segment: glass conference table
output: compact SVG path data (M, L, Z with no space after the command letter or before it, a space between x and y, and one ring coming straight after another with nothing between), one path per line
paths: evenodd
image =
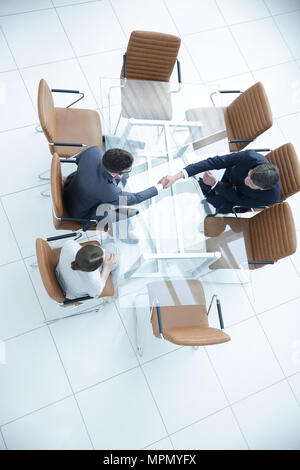
M125 187L126 191L137 192L157 183L162 176L176 173L189 164L217 154L224 154L229 152L222 107L213 107L209 91L202 85L180 85L167 83L101 78L101 90L105 128L104 129L106 150L110 148L122 148L132 153L135 159L132 171ZM135 232L139 238L139 243L135 245L122 244L121 250L120 275L126 280L136 278L188 278L209 280L213 272L221 282L249 282L247 257L242 230L238 230L238 219L233 230L228 224L220 234L207 221L206 217L215 211L206 201L195 177L178 182L166 190L162 190L157 196L136 206L141 213L132 219ZM193 116L192 108L202 107L201 120L186 120ZM218 170L220 178L224 170Z

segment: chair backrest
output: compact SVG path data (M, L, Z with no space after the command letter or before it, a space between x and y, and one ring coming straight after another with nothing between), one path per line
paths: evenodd
M270 106L264 87L261 82L257 82L236 98L229 106L224 109L224 113L226 124L228 139L254 139L272 126L273 122L272 114ZM231 151L239 151L248 145L248 143L233 143L229 145Z
M56 278L55 271L57 264L57 258L46 241L40 238L36 239L36 253L38 265L41 277L45 288L49 296L55 301L60 303L66 300L64 295Z
M268 154L266 156L270 163L274 164L279 168L280 172L280 178L281 190L280 199L283 200L300 191L300 163L299 161L293 145L291 143L287 143L272 151Z
M51 186L51 192L53 207L55 214L57 218L63 217L64 213L63 194L63 185L61 169L61 165L59 157L55 152L52 158L50 174Z
M127 62L127 79L134 79L168 82L172 73L177 57L181 41L179 37L173 35L156 32L140 31L133 31L130 36L126 52ZM124 71L122 66L121 77L124 77Z
M287 202L277 204L273 205L249 219L249 227L248 231L249 237L249 242L251 246L251 254L253 257L253 261L275 261L291 255L296 252L297 244L295 225L291 209Z
M39 84L38 95L38 111L40 123L48 142L56 142L56 117L54 103L51 91L47 83L44 79L41 79Z
M216 344L231 340L229 336L221 330L209 327L204 291L201 282L197 280L180 280L176 281L164 281L154 282L147 285L151 310L153 306L151 321L154 335L160 337L156 303L159 304L164 338L173 343L180 345L186 345L190 346Z

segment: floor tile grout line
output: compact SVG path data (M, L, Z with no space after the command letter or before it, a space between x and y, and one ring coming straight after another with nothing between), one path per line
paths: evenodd
M166 432L168 437L169 437L169 433L161 412L155 398L145 373L140 362L137 354L136 349L133 344L125 326L123 319L115 303L115 308L122 324L128 339L128 340L135 355L137 360L139 369L143 376L154 403Z
M0 130L0 134L3 133L10 132L21 129L25 129L29 127L33 127L36 123L35 121L34 123L28 124L24 126L20 126L13 128L11 128Z
M2 197L0 197L0 204L2 208L4 214L6 218L12 234L19 252L21 256L22 260L23 260L22 256L22 252L18 243L17 240L16 236L13 230L13 228L11 224L10 220L6 211L2 200Z
M272 17L273 23L275 27L280 35L283 42L291 55L295 61L299 69L300 69L300 67L297 61L300 59L300 57L295 57L295 56L292 50L289 45L290 44L286 41L285 37L282 32L278 25L273 16Z
M45 8L41 8L34 10L20 11L22 12L8 13L3 15L2 13L0 16L0 23L1 21L1 20L6 18L7 17L12 17L20 15L28 14L32 13L45 11L49 11L53 9L53 7L47 7Z
M52 5L63 30L71 48L78 65L88 86L90 93L93 98L94 101L98 108L103 120L103 115L100 109L102 103L99 103L95 95L88 79L82 66L72 42L68 35L62 20L60 17L59 13L53 3L53 0L51 0ZM100 76L99 78L99 90L100 88Z
M162 412L161 411L156 400L154 393L152 390L148 380L145 372L142 365L140 365L140 369L152 398L157 410L166 432L168 437L170 438L170 434L167 428L167 426L163 418ZM170 439L172 447L174 448L172 440Z
M238 42L232 30L230 25L228 24L224 15L216 0L214 0L214 2L222 17L229 30L231 37L233 40L233 41L237 47L242 58L248 69L248 73L250 73L255 83L255 78L253 74L253 72L243 52L240 47Z
M124 36L128 42L128 38L129 39L125 30L122 25L122 24L114 7L111 1L112 0L108 0L108 1L113 12L115 17L116 17L117 21L119 24L120 28L122 31L124 35Z
M277 16L281 16L286 15L290 13L295 13L300 10L298 9L290 11L287 11L283 13L282 12L274 15L269 7L269 6L265 0L263 0L264 3L267 9L270 13L274 23L282 38L285 44L290 52L292 57L294 57L294 55L291 50L288 44L285 39L285 38L280 29L275 19ZM295 58L296 64L300 70L300 64L298 60L300 58L296 59Z
M234 412L233 407L235 404L240 402L257 393L259 393L277 383L288 379L288 378L283 372L283 378L278 381L276 381L273 383L248 395L237 401L231 403L228 397L227 396L221 381L220 380L213 364L210 359L209 354L206 350L206 348L204 348L211 364L215 374L222 389L225 397L228 403L228 406L224 408L230 408L234 418L237 423L238 426L243 437L248 448L250 448L248 443L246 439L236 416ZM141 367L149 362L151 362L155 360L159 360L162 356L158 356L160 357L155 358L150 361L148 361L145 363L141 364ZM185 428L197 423L201 421L207 417L205 417L198 420L196 421L185 427ZM172 432L170 435L168 432L168 436L173 444L172 439L171 440ZM171 353L175 351L171 351L163 355L165 355ZM278 362L276 355L275 358ZM290 384L288 384L290 387L291 388ZM294 392L293 395L295 395ZM272 351L273 353L273 348ZM282 370L281 366L280 367Z
M4 436L2 429L2 426L0 426L0 434L2 438L3 442L5 446L5 449L8 450L8 447L6 442Z
M190 424L178 429L170 434L170 438L171 438L175 435L187 429L192 426L199 424L209 418L216 415L221 412L228 409L231 409L231 405L230 404L215 410L217 411L212 412L205 416L195 421ZM249 447L246 440L245 441L245 442L249 450ZM242 433L241 433L243 437L244 437Z
M299 9L294 9L296 10L289 11L282 13L282 12L278 14L272 14L272 13L266 1L264 0L263 1L266 7L269 11L275 25L281 36L283 41L291 54L292 57L294 57L294 55L288 44L275 19L277 17L282 16L299 11ZM300 70L300 63L297 62L300 58L295 58L296 64Z
M226 29L226 27L232 27L244 25L246 24L258 22L258 21L268 19L272 17L280 16L289 13L294 13L300 11L300 9L298 9L288 12L274 15L270 14L265 16L253 19L243 21L235 23L228 22L225 18L224 14L223 16L222 8L217 5L217 7L221 13L221 17L222 16L224 21L224 25L215 27L202 29L198 31L194 31L190 33L184 33L179 35L183 38L188 37L189 37L203 33L220 30L221 29ZM176 26L178 31L179 31L177 25ZM167 6L166 4L167 9L169 10ZM175 20L173 20L175 24Z
M235 401L231 403L231 406L234 406L241 403L243 401L247 400L252 397L265 391L268 390L274 386L287 381L289 379L286 377L284 377L280 379L273 382L265 387L259 389L247 395L242 398Z
M3 428L9 425L25 418L48 408L54 406L59 403L63 402L63 401L73 397L72 393L59 399L49 403L43 406L31 411L11 420L1 424L1 428Z
M0 29L3 35L5 41L12 57L15 64L16 64L18 73L22 81L28 95L29 99L31 103L36 117L37 117L37 115L36 108L35 108L33 100L30 94L24 79L22 75L17 62L14 55L7 38L2 27L0 25Z
M255 315L255 316L259 317L259 316L281 307L284 305L288 304L295 301L296 300L300 298L299 294L298 296L292 298L279 304L276 304L276 305L266 309L260 312L256 312ZM299 274L297 273L296 273L297 275Z
M274 67L285 64L286 63L295 62L297 67L300 69L300 65L294 57L289 48L288 49L291 55L291 60L287 61L277 64L257 69L256 68L252 69L251 68L248 63L247 59L240 48L238 42L235 37L231 29L231 25L228 25L224 16L222 12L217 3L217 0L215 0L215 4L216 4L224 20L228 27L232 37L240 52L243 58L249 69L249 71L255 83L256 79L255 76L255 72L268 69L269 68ZM273 23L277 24L273 18L273 15L269 15L272 19ZM274 116L276 119L283 116ZM283 41L285 45L286 45L286 41Z
M299 374L300 372L296 372L289 376L284 377L281 379L272 383L267 386L249 394L242 398L238 400L231 402L228 400L229 404L228 405L217 410L207 415L200 419L195 421L190 424L183 427L169 434L171 439L173 435L178 433L205 420L210 417L215 415L224 410L229 409L233 412L232 407L241 402L253 396L273 387L274 386L282 382L288 381L288 379L295 376ZM238 422L238 426L240 429L240 426ZM217 376L218 377L217 373L215 372ZM225 397L226 395L224 391ZM245 438L246 444L247 442ZM155 441L158 442L160 441Z
M72 391L74 399L77 405L79 413L80 413L82 419L83 425L84 425L89 439L93 449L94 449L94 446L90 435L84 419L76 397L74 392L68 375L66 371L65 366L60 355L55 341L51 330L49 325L44 325L42 326L46 326L49 333L52 339L53 344L55 348L60 362L63 369L65 373L66 378L69 384L70 390ZM38 296L34 285L31 277L29 273L27 265L23 259L23 263L35 294L40 307L42 313L45 319L46 321L47 319L43 307ZM20 248L14 233L11 226L10 221L9 222L10 226L16 242L19 250L21 254L21 252ZM7 218L7 215L4 207L2 201L1 202L3 209L6 216Z
M73 397L76 403L78 411L81 417L82 422L84 426L89 440L93 449L95 450L95 447L91 436L88 427L84 418L83 413L80 407L70 379L66 369L65 365L61 356L50 326L51 325L47 325L49 333L50 333L53 342L58 356L67 379L71 392L72 390Z
M261 319L257 317L257 320L261 328L269 346L272 351L275 358L282 372L282 373L286 380L287 379L287 375L274 349L266 331L265 330L262 324ZM300 409L300 403L299 403L292 387L288 380L287 381L287 382L292 394L294 397Z
M71 381L68 374L61 356L50 326L49 324L45 324L44 326L46 326L48 331L50 335L61 365L64 371L66 379L69 384L70 389L72 393L82 420L84 426L93 449L94 449L94 446L91 437L84 419L76 397L73 389ZM33 282L31 277L29 273L27 264L23 261L25 266L33 288L39 303L40 307L45 319L45 321L47 321L47 317L46 313L40 300Z
M222 382L218 374L214 364L212 360L206 347L204 347L205 352L209 362L220 386L222 390L227 402L234 419L246 444L247 448L250 449L250 445L249 444L238 420L231 405L230 401L228 397Z
M14 195L21 193L25 191L29 191L33 189L40 188L41 188L50 184L49 182L43 183L42 182L40 183L37 182L37 184L33 186L27 187L13 192L7 193L1 193L0 196L2 198L8 197Z
M146 446L140 449L141 450L147 450L150 446L154 446L153 445L158 443L166 439L170 439L168 440L171 441L170 437L165 437L161 439L159 439L157 440L152 442ZM174 450L173 444L172 441L171 444Z
M203 82L203 79L201 74L198 68L196 63L195 63L192 55L189 50L189 49L186 44L184 38L184 36L180 34L180 31L173 17L165 0L163 0L163 3L174 25L179 35L179 36L184 44L185 49L198 75L200 79L200 82Z
M73 61L77 59L75 58L82 59L80 58L92 57L98 55L114 52L118 51L122 52L124 48L113 48L115 49L110 49L108 50L91 53L90 54L78 55L74 56L47 62L40 63L31 65L20 67L19 68L20 71L27 70L32 68L39 67L47 65L57 64L62 62ZM7 70L3 71L0 71L0 75L11 71L15 71L19 69L16 68L14 69ZM109 77L102 77L105 78L111 78ZM120 77L116 77L114 78L118 78ZM98 1L100 0L95 0Z
M110 381L111 380L113 380L119 377L120 376L127 374L127 373L139 368L140 367L138 363L137 365L134 366L122 371L115 374L109 377L107 377L102 380L96 382L91 385L86 386L75 391L75 395L79 395L88 391L95 387L101 386L103 384Z

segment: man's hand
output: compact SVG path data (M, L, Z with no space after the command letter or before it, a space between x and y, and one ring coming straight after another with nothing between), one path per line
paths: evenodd
M217 180L210 171L206 171L203 176L203 182L206 184L210 186L214 186L216 184Z
M179 179L183 177L183 173L181 172L177 173L179 174L173 175L168 175L161 178L158 182L158 184L162 184L163 188L163 189L167 189Z

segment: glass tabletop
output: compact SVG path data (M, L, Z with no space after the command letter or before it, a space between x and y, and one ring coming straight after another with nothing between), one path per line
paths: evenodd
M100 78L103 104L105 144L106 149L119 147L130 151L135 158L133 168L125 187L126 191L137 192L157 183L162 176L176 173L187 165L208 157L229 152L222 106L214 107L210 98L209 90L201 84L182 85L179 90L177 84L128 80ZM248 263L242 228L237 218L234 226L226 225L221 227L216 217L207 217L216 211L207 203L196 178L190 178L176 183L167 190L163 190L155 197L136 206L141 213L132 219L136 235L139 237L139 244L123 246L121 252L121 277L126 280L140 278L186 278L199 279L206 282L211 282L215 279L226 282L247 282ZM223 170L218 170L217 178L221 177Z
M213 106L209 88L201 84L181 84L165 82L158 82L139 80L101 78L100 82L105 128L105 135L109 137L106 145L110 148L119 146L137 155L146 151L156 152L165 151L166 145L173 147L186 145L197 140L198 148L203 147L226 137L226 130L222 104L223 94L217 102L219 106Z

